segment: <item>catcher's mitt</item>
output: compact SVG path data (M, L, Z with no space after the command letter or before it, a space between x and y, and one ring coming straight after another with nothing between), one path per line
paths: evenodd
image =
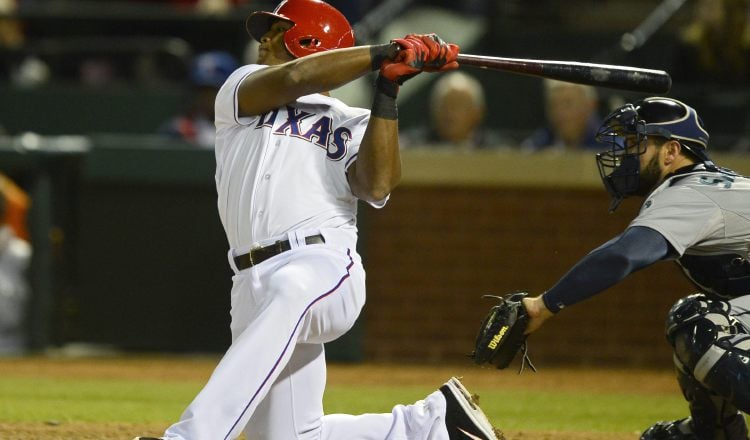
M536 369L529 359L525 332L528 322L528 314L521 300L529 293L517 292L502 297L491 295L484 295L483 298L495 298L499 300L499 304L493 306L483 322L476 339L474 351L469 355L477 364L491 363L499 369L504 369L509 365L519 351L523 352L519 374L527 363L534 372Z

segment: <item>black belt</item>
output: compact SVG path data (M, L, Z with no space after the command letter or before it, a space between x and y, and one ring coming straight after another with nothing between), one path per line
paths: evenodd
M291 245L289 240L280 240L268 246L252 249L248 253L240 255L234 257L234 261L237 268L240 271L261 263L266 260L281 253L291 250ZM325 243L324 237L320 234L316 235L305 237L305 242L307 245L314 244L320 244Z

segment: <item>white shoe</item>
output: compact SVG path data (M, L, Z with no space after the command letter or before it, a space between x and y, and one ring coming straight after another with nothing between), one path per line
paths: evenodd
M478 405L475 399L456 377L452 377L449 381L440 388L446 399L446 414L445 421L450 440L505 440L504 435L498 430L494 428Z

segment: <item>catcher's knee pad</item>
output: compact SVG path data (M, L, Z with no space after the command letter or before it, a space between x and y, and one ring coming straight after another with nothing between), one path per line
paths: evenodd
M750 333L730 314L731 306L727 301L709 298L701 294L694 294L679 300L671 309L667 320L666 333L667 339L674 349L675 356L687 371L691 375L710 390L731 402L741 410L746 411L750 410Z

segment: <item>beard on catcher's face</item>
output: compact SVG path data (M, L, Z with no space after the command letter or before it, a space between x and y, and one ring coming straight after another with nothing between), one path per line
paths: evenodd
M658 155L654 155L649 161L641 170L639 174L639 184L638 189L635 194L641 196L645 196L651 192L659 181L661 174L658 161Z

